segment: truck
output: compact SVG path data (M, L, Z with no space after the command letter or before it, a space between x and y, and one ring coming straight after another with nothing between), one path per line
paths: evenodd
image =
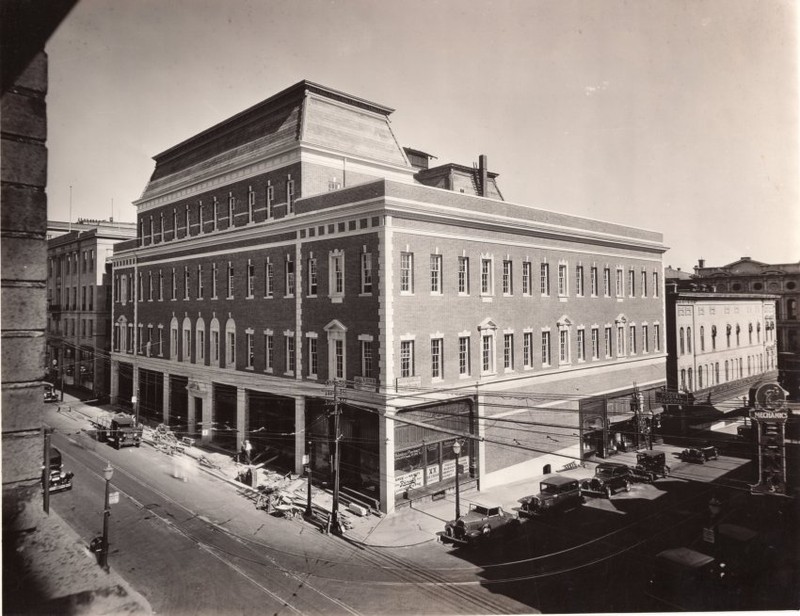
M128 446L140 447L143 430L143 426L139 424L134 416L123 413L117 413L110 417L106 416L99 416L92 420L96 430L97 440L101 442L108 442L117 449Z

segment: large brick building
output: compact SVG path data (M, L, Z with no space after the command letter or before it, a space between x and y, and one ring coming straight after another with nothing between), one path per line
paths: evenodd
M136 399L139 413L233 451L247 439L298 471L308 445L317 478L329 472L333 432L330 380L341 382L341 480L344 487L372 496L387 511L397 500L449 486L455 473L452 446L457 436L466 440L461 465L482 486L536 473L580 455L580 439L597 424L582 425L579 413L588 402L602 401L603 417L630 415L630 393L662 387L665 372L662 237L657 233L505 202L483 156L474 167L449 164L428 168L429 154L400 147L389 123L387 107L304 81L156 156L154 173L138 202L138 239L116 245L114 258L114 339L112 357L112 394L121 404Z

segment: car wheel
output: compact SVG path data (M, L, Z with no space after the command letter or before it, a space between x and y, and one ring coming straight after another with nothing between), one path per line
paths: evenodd
M605 489L605 493L608 499L609 498L610 499L612 497L613 493L612 487L608 486Z

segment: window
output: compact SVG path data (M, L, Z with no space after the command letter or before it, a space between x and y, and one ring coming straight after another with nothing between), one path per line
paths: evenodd
M173 239L178 239L178 217L177 210L173 209L172 221L172 225Z
M612 337L612 329L609 325L604 328L605 355L606 358L609 358L613 356Z
M252 223L254 220L255 193L250 185L248 188L248 223Z
M523 367L528 368L532 367L533 339L533 332L523 332Z
M684 329L682 326L679 330L679 355L684 355L685 353L685 334Z
M610 268L606 267L603 271L604 295L606 297L611 297L611 287Z
M138 301L141 302L144 300L144 290L143 273L139 271L138 276L138 284L137 289L138 297ZM75 289L76 297L74 301L75 307L77 310L77 286ZM85 286L83 289L83 302L84 304L83 309L85 309Z
M566 328L559 328L559 364L566 364L571 363L569 339L569 330Z
M409 377L414 375L414 340L405 340L401 341L400 356L400 369L401 377Z
M635 325L631 324L629 327L629 351L632 355L637 353L636 329Z
M264 334L265 348L265 371L269 372L273 372L274 366L274 336L271 330L266 330Z
M174 360L178 358L178 323L177 319L173 317L170 324L170 359Z
M692 331L691 327L687 327L686 333L687 333L686 337L686 341L687 351L690 355L692 352Z
M492 277L492 260L488 258L481 258L481 294L486 295L492 294L492 288L493 284Z
M165 231L164 216L163 212L161 213L160 214L160 234L159 232L160 240L161 242L166 241L165 238Z
M198 214L200 233L204 233L204 207L201 200L198 203Z
M558 292L559 296L564 296L568 295L567 264L558 264Z
M204 295L203 273L202 268L202 264L198 264L197 269L197 299L203 299Z
M578 361L585 361L585 329L578 329L576 333L577 338L576 338L578 357Z
M210 324L210 349L209 353L212 366L220 366L220 341L219 322L217 318L213 318Z
M293 297L295 289L295 274L294 263L290 255L287 255L285 262L285 297Z
M161 301L163 300L163 274L162 270L159 270L158 279L159 290L158 291L158 300Z
M654 351L660 351L661 346L660 345L660 325L655 323L653 327L654 331Z
M190 272L188 266L184 266L183 287L184 287L183 292L183 300L189 300L190 276Z
M246 345L247 353L246 358L247 362L245 367L252 370L254 366L254 338L252 330L246 330Z
M189 206L188 203L185 207L185 217L184 215L185 221L185 237L190 235L190 213Z
M334 378L341 379L345 379L344 360L344 340L338 338L333 340L334 362Z
M372 349L373 341L370 339L364 339L360 341L361 343L361 375L365 377L371 378L373 373L373 347Z
M617 325L617 356L622 357L626 355L625 344L625 334L623 325Z
M531 295L531 278L532 274L531 269L531 264L528 260L522 263L522 291L523 295Z
M592 357L593 361L599 359L599 331L597 327L593 327L591 331Z
M332 320L325 328L327 333L328 351L328 372L329 378L344 379L347 373L346 362L346 328L337 320Z
M316 377L318 373L318 341L316 335L307 337L308 343L308 372L310 377Z
M191 361L191 322L188 317L184 319L183 324L182 330L183 334L183 351L182 356L184 361Z
M648 325L642 325L642 353L649 353L649 338Z
M226 367L229 368L235 369L236 365L236 335L235 324L232 319L228 319L226 326Z
M647 272L643 270L641 272L641 279L642 297L647 297Z
M433 379L441 379L443 376L442 364L443 344L443 338L433 338L431 341L431 375Z
M196 363L201 364L205 362L205 326L203 318L198 318L195 327L195 359Z
M470 374L470 338L467 336L459 337L459 374L463 376Z
M218 269L216 263L212 263L212 273L211 271L212 276L211 287L212 294L211 299L217 299L217 280L218 276L217 275Z
M716 325L712 325L711 332L711 334L712 350L716 350L716 342L717 330Z
M494 373L494 335L490 333L485 333L481 335L482 347L482 373Z
M228 205L228 228L235 226L235 205L236 201L234 196L229 192Z
M575 274L576 284L576 296L584 296L584 270L582 265L577 265Z
M317 259L312 257L307 260L308 278L308 287L307 292L309 296L316 296L318 289L317 266Z
M274 295L274 267L272 262L268 258L265 263L265 298L272 298Z
M286 191L287 213L288 214L294 213L295 195L295 184L294 180L292 180L289 174L286 186Z
M401 253L400 274L400 289L401 293L409 294L413 293L413 253L407 252Z
M513 334L504 334L504 346L503 350L504 362L504 369L509 370L513 370L514 366L514 361Z
M216 231L218 228L219 211L219 207L217 197L213 197L213 225L212 229Z
M430 257L430 290L431 294L442 294L442 255L438 254L432 254Z
M371 294L373 281L372 278L372 254L367 252L362 253L360 258L361 262L361 294Z
M653 297L658 299L659 295L659 277L658 272L653 272Z
M550 331L541 331L541 361L543 366L549 366L551 361L550 340Z
M631 269L628 273L628 278L629 294L630 298L635 296L635 271Z
M509 295L513 294L513 285L512 262L509 260L503 260L503 295Z
M340 250L335 250L330 253L329 262L330 279L329 280L329 295L333 298L341 298L344 294L345 289L344 284L344 252Z
M700 342L700 350L701 352L705 351L705 333L704 326L700 326L699 334Z
M469 295L469 258L463 256L458 258L458 293L462 295Z
M227 299L233 299L234 295L234 264L229 261L227 268L227 278L226 295Z
M253 298L254 294L255 274L255 265L253 264L251 259L248 259L247 272L247 298Z
M623 281L623 272L622 268L616 268L616 296L621 298L624 294Z
M172 270L171 289L171 299L176 301L177 297L177 281L175 268L173 266Z
M274 202L274 188L271 184L271 181L268 180L266 190L266 218L268 219L273 217L272 207Z
M549 264L543 262L540 267L540 285L541 295L545 296L549 295L550 291L549 274Z

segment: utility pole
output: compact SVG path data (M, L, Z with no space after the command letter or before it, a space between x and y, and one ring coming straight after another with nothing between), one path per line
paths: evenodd
M51 438L50 429L46 427L43 428L44 442L44 448L42 476L43 494L43 509L49 516L49 502L50 492L49 488L50 472L50 444Z
M60 352L59 366L60 378L60 402L64 402L64 342L63 339L59 348Z
M334 479L332 508L330 522L330 530L335 534L341 534L342 530L339 517L339 496L340 474L340 414L339 383L335 379L333 383L334 413L334 463L333 467Z

